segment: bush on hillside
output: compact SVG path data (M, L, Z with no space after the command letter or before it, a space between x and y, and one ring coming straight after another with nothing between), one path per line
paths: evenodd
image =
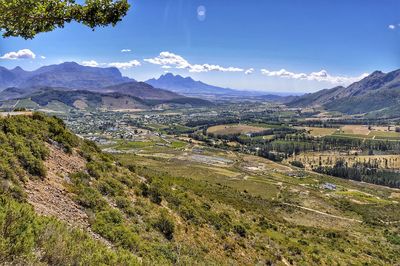
M171 240L173 239L173 235L175 230L175 226L173 220L164 212L163 211L154 223L153 226L158 230L164 235L166 239Z

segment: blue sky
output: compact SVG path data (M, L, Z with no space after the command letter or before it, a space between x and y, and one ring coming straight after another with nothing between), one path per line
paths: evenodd
M243 0L131 0L132 8L122 22L115 27L99 28L93 31L84 26L73 23L53 32L40 34L33 41L14 38L0 39L0 65L10 68L18 65L30 71L44 65L70 61L103 67L118 66L124 75L140 80L156 77L168 71L201 80L208 83L230 88L288 92L306 92L350 83L375 70L389 71L400 68L400 1L395 0ZM124 48L131 51L121 53ZM10 60L16 57L25 57L20 59Z

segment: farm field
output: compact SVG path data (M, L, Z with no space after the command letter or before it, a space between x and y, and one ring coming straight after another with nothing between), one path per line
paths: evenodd
M267 129L268 128L242 124L239 124L235 125L223 125L213 126L209 128L208 128L207 132L219 135L225 135L240 134L255 133L260 132Z
M325 128L311 127L307 127L303 129L305 129L313 136L317 137L321 137L331 135L337 131L337 129L335 128Z
M331 128L309 127L301 127L308 131L310 135L317 137L321 137L333 135L336 136L354 138L370 139L385 140L400 140L400 133L393 131L388 131L386 127L371 127L371 129L368 129L368 126L358 125L346 125L339 128Z

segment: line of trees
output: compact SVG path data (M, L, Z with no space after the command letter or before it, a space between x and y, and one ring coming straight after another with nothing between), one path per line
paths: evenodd
M381 185L387 186L395 188L400 188L400 173L384 170L380 170L377 165L372 164L368 163L356 163L350 167L344 160L339 160L333 167L325 166L319 166L313 169L316 172L325 174L341 178L348 179Z

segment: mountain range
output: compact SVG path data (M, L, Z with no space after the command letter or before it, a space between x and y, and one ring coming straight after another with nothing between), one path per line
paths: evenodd
M399 109L398 107L400 103L400 70L396 70L388 73L384 73L380 71L376 71L363 79L346 87L341 86L323 90L298 97L288 103L289 106L296 107L322 107L328 110L337 111L348 114L359 114L371 112L382 112L389 113Z
M273 101L286 103L289 107L320 107L330 111L337 111L348 114L381 113L389 116L398 113L400 102L400 70L384 73L380 71L376 71L363 79L346 87L340 86L300 96L283 97L255 91L242 91L210 85L200 81L196 81L189 77L184 77L168 73L156 79L152 79L142 82L123 76L117 68L103 68L82 66L74 62L67 62L61 64L42 67L34 71L26 71L19 67L9 70L0 66L0 101L28 98L39 95L48 98L46 93L58 98L70 98L71 91L80 91L73 94L81 100L85 101L86 97L93 99L92 95L98 93L97 98L108 96L126 100L123 96L128 97L128 102L138 102L142 105L153 106L159 104L186 104L197 106L206 106L211 104L209 100L234 100L238 101L251 100ZM113 103L118 105L118 99ZM94 105L89 100L88 105ZM120 102L122 106L128 105ZM91 98L87 92L91 92Z
M0 67L0 91L10 87L30 88L33 87L63 87L73 89L93 89L129 82L134 80L122 76L120 72L117 68L100 68L83 66L73 62L66 62L61 64L45 66L33 71L26 71L19 67L9 70L3 67Z
M153 78L145 82L155 87L172 91L177 93L184 94L203 94L226 95L237 95L242 93L239 91L227 88L223 88L207 84L200 81L196 81L189 77L183 77L179 75L175 75L171 73L168 73L161 76L157 79Z
M40 105L47 104L52 101L58 101L75 108L75 103L79 100L80 106L96 107L112 107L104 102L112 99L113 107L116 108L120 105L121 110L130 106L134 109L138 106L142 109L144 106L149 108L161 104L166 104L173 105L180 104L194 106L207 106L211 104L209 101L188 97L166 90L156 88L144 82L138 82L133 79L123 77L120 71L116 68L103 68L82 66L74 62L67 62L57 65L46 66L33 71L26 71L19 67L9 70L5 68L0 68L0 100L4 101L28 98Z
M146 82L154 87L163 89L175 92L183 95L202 98L207 99L213 99L217 100L237 98L243 99L244 96L246 100L247 99L253 99L274 101L278 100L282 98L281 96L269 94L265 92L255 91L246 90L246 91L220 87L212 85L207 84L201 81L196 81L190 77L183 77L179 75L175 75L171 73L166 74L162 75L157 79L153 78L146 81Z

